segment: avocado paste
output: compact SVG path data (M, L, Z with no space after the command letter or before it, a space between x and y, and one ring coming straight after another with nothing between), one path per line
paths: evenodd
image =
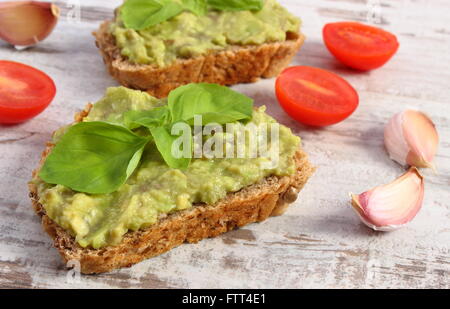
M110 30L116 40L116 44L121 50L121 54L127 57L131 62L141 64L153 64L159 67L167 67L178 58L190 58L202 55L215 50L223 50L232 45L258 45L268 42L280 42L285 41L288 32L298 33L300 25L300 20L291 14L275 0L266 0L263 9L259 11L239 11L235 12L211 10L204 16L198 16L190 12L184 12L164 22L140 31L125 28L120 17L120 9L115 22L111 24Z

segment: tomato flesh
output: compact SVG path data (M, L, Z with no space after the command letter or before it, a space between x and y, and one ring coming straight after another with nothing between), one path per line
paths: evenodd
M323 37L325 44L330 52L340 61L344 64L352 68L364 71L375 69L380 67L390 60L397 51L399 46L396 36L379 28L374 27L355 22L339 22L327 24L323 29Z
M357 107L359 102L358 94L350 84L342 78L335 74L325 70L306 66L291 67L283 71L276 81L276 94L282 108L294 119L304 124L314 126L326 126L338 123L351 115Z
M23 122L34 117L43 111L52 101L56 93L56 88L52 79L47 75L41 71L29 66L16 62L0 60L0 123L5 124L11 124Z

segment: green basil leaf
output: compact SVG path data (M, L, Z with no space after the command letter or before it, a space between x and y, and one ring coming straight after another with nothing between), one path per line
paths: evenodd
M257 11L262 9L264 5L264 0L207 0L209 6L212 8L219 10L230 11L234 11L253 10Z
M202 116L203 125L214 122L220 124L224 124L242 120L251 119L253 111L253 99L234 91L227 87L214 84L199 83L201 84L189 84L178 88L170 92L168 99L168 104L172 117L172 123L183 121L191 125L194 123L194 116L198 115Z
M208 9L207 8L207 0L182 0L182 4L184 8L188 10L197 15L201 16L206 14Z
M171 132L165 127L151 127L149 128L158 150L169 167L177 169L186 169L189 165L191 161L191 154L188 159L183 157L181 151L178 149L173 149L174 142L180 137L178 136L171 135Z
M134 129L141 126L150 127L155 127L162 126L169 123L170 119L170 114L169 110L167 106L163 106L148 110L138 111L129 111L125 113L124 118L124 125L130 129Z
M121 17L126 28L129 28L137 30L141 30L163 22L171 18L180 14L184 9L181 3L170 0L127 0L122 6L120 10Z
M39 175L46 183L63 185L77 191L95 194L111 193L118 189L128 178L132 174L139 162L144 148L150 138L139 137L125 127L103 122L81 122L69 128L48 156Z

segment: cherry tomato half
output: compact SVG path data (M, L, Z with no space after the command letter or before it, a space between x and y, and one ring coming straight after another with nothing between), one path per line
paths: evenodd
M382 66L395 54L399 47L399 44L395 35L381 29L355 22L338 22L326 24L323 30L323 38L326 45L330 52L340 61L344 64L352 68L364 71L371 70Z
M50 77L41 71L30 66L15 62L0 60L0 123L5 124L19 123L27 120L39 114L48 106L55 96L56 90L55 84Z
M350 84L342 78L335 74L325 70L306 66L294 66L283 71L276 81L276 94L281 106L294 119L304 124L314 126L325 126L337 123L345 119L351 115L357 107L359 102L358 94Z

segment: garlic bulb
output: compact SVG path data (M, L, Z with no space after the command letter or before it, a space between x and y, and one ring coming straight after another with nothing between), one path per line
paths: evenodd
M426 168L434 168L433 162L439 143L439 138L434 124L424 113L413 110L407 110L393 116L387 125L384 132L384 139L386 148L391 158L402 165L407 165Z
M411 167L407 172L389 184L376 187L364 193L357 195L351 194L352 206L364 223L369 227L377 231L391 231L399 228L413 220L421 208L424 195L424 180L422 176L415 167Z
M33 45L46 38L53 30L57 22L59 15L59 9L56 5L47 2L29 1L9 1L9 2L0 2L0 38L15 46L28 46Z

